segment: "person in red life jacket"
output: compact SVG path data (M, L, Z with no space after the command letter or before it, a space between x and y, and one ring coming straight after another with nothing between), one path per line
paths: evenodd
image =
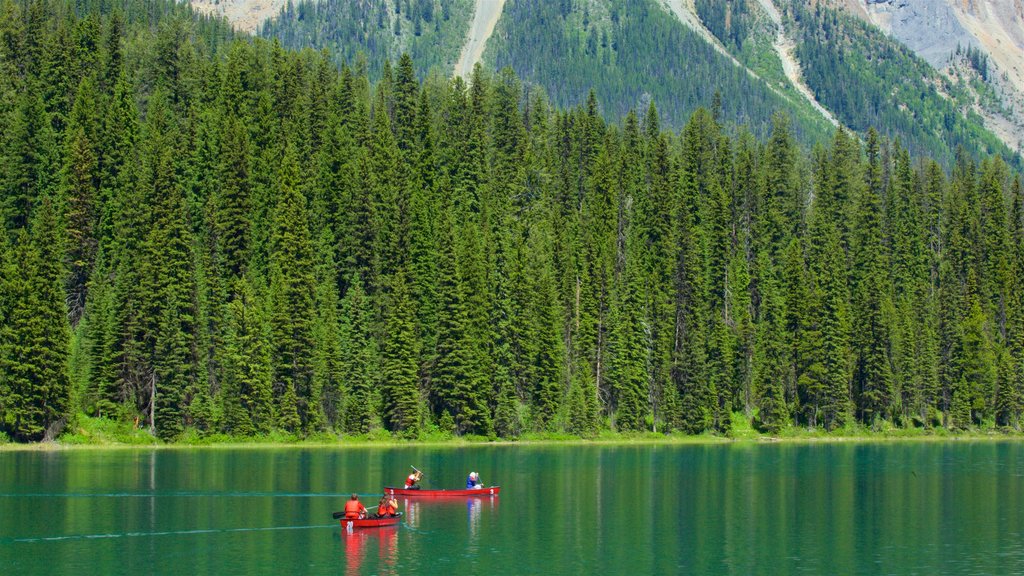
M413 490L420 489L418 483L422 477L422 473L418 470L408 476L405 482L404 489L408 490L412 489Z
M353 493L349 501L347 501L344 508L345 518L348 519L358 519L365 518L367 512L365 507L359 502L357 494Z
M393 517L397 515L398 502L393 496L391 497L385 494L380 500L377 511L377 517Z

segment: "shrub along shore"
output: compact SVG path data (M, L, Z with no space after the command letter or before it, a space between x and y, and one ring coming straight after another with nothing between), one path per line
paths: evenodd
M279 431L264 435L243 437L223 434L201 435L189 430L174 442L165 441L131 424L100 418L81 417L78 424L55 441L27 444L8 442L0 437L0 452L11 451L97 449L175 449L204 447L224 449L305 448L372 448L430 446L434 447L457 446L562 444L597 445L635 444L698 445L894 442L1024 441L1024 434L1011 429L993 427L963 431L951 431L942 427L909 429L892 427L876 430L853 426L830 432L799 427L787 427L772 435L762 433L751 427L734 427L728 435L712 434L689 435L680 433L640 432L616 432L606 431L589 438L565 433L527 433L515 440L473 435L457 436L441 431L424 432L417 438L401 438L383 429L360 435L324 433L302 437Z

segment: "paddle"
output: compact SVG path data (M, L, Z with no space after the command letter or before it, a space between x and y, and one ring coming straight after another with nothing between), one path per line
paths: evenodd
M425 479L426 478L425 474L414 466L410 465L410 466L415 472L419 474L421 479ZM428 480L427 482L430 488L434 488L432 482Z

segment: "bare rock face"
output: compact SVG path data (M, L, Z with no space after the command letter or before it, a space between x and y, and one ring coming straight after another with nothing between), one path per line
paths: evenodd
M999 136L1011 149L1024 150L1024 0L832 0L837 4L880 28L904 44L937 69L943 71L953 79L965 71L963 61L954 58L958 47L979 49L987 58L987 82L998 99L997 105L982 105L982 98L978 98L973 109L984 118L986 126Z
M275 17L285 4L285 0L190 0L192 7L203 14L224 16L233 26L237 30L255 33L266 19Z
M959 47L977 46L978 42L970 32L962 25L949 1L943 0L865 0L865 9L872 21L904 44L937 69L945 66Z

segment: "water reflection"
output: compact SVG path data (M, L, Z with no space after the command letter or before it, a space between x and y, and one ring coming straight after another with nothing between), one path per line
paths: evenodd
M420 505L418 501L413 499L406 498L401 501L401 505L400 509L405 509L405 514L404 515L406 524L415 529L419 529L419 513Z
M472 541L475 541L479 529L481 508L481 502L475 498L468 498L466 502L469 533Z
M377 564L375 573L388 575L397 573L397 567L399 556L398 536L399 526L392 526L347 530L342 526L340 533L345 559L346 575L360 574L373 568L366 561L375 555Z
M869 573L1024 574L1024 442L691 446L491 447L473 449L261 450L90 451L59 453L0 453L0 574L56 576L86 574L399 574L541 574L624 573L651 574L864 574ZM397 527L346 530L327 518L339 507L339 493L368 493L394 476L393 462L417 461L437 470L492 469L509 489L499 497L400 498L403 522Z

